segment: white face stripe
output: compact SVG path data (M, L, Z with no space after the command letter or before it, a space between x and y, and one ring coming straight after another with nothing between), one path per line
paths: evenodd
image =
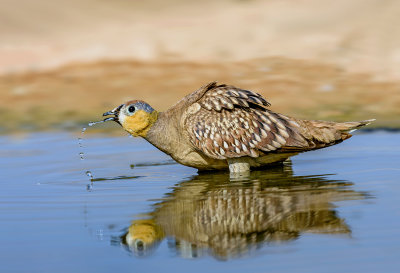
M123 124L125 120L126 116L123 112L124 111L120 111L118 117L118 121L119 119L120 124Z

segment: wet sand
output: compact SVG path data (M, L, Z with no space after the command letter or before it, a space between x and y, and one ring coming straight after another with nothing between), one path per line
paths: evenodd
M279 58L263 58L243 62L219 63L177 62L154 62L120 61L70 65L54 70L43 72L33 72L0 76L0 92L2 96L0 103L0 111L2 118L0 124L4 130L15 129L31 130L50 128L75 128L88 122L102 118L101 114L130 99L141 99L146 101L156 109L163 111L187 94L207 83L216 80L221 83L226 83L261 93L272 105L272 110L301 118L346 121L376 118L378 120L370 127L400 127L399 115L400 95L398 82L380 82L372 79L369 75L349 73L333 66L315 63L308 61Z

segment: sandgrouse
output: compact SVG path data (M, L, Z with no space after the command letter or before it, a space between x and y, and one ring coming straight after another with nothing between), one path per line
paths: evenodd
M297 119L273 112L267 107L271 106L260 94L228 85L212 82L185 97L165 112L158 112L145 102L138 100L129 101L102 115L105 116L113 115L104 120L114 120L133 136L140 136L181 164L203 170L214 170L229 169L231 173L241 173L273 163L282 162L291 156L303 152L331 146L351 137L351 131L369 124L374 119L356 122L334 122Z

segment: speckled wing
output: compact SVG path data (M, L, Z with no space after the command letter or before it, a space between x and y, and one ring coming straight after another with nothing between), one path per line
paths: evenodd
M295 148L307 145L306 141L299 135L298 130L299 126L296 122L289 118L271 111L266 108L270 105L260 94L250 91L237 88L233 86L225 85L219 85L213 83L205 87L209 90L205 91L202 97L188 107L184 121L191 143L199 150L211 158L222 159L234 158L243 156L258 157L266 153L280 150L283 147L291 146Z

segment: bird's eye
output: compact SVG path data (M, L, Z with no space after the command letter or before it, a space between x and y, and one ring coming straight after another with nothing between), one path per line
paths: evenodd
M143 251L144 249L144 245L143 241L142 241L138 239L135 241L135 246L138 251Z
M132 104L130 107L129 105L128 112L131 113L135 112L135 108Z

